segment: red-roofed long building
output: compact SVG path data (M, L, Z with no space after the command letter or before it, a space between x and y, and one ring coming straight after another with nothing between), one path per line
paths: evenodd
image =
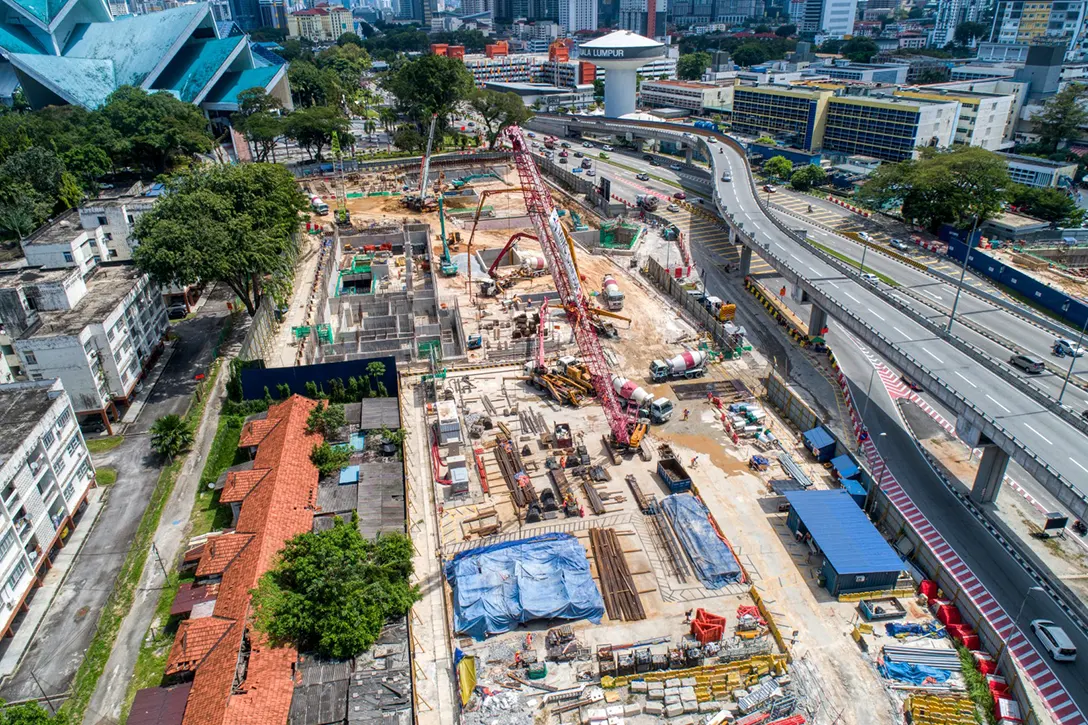
M316 402L296 395L270 408L265 419L248 422L242 432L240 447L255 448L252 472L231 491L241 501L235 531L211 540L204 548L197 570L204 579L219 577L217 595L211 616L185 620L180 626L167 663L167 674L178 678L193 677L185 709L183 725L264 725L287 722L294 686L293 674L298 655L294 647L271 647L262 633L250 628L251 592L289 538L311 530L320 474L310 460L311 449L323 440L319 434L306 434L306 421Z

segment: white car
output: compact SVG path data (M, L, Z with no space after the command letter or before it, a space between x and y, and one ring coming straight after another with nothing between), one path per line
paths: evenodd
M709 144L713 144L717 143L717 140L713 137L707 137L705 141Z
M867 242L871 242L872 240L871 236L867 232L862 231L857 233L857 236L862 240Z
M593 148L593 144L589 142L583 142L581 147L588 148Z
M610 145L605 145L601 146L603 150L609 152L613 151L615 149Z
M1057 338L1052 347L1053 350L1056 354L1059 350L1065 355L1076 357L1080 357L1084 356L1084 350L1080 347L1076 346L1069 340L1062 338Z
M861 274L862 279L872 284L876 284L880 281L878 276L874 274L870 273Z
M1054 660L1058 662L1075 662L1077 652L1075 645L1063 629L1050 620L1038 619L1031 621L1030 626L1043 648L1050 656Z
M666 207L668 212L677 212L681 209L678 205L674 204L670 204Z
M596 175L595 170L591 169L589 169L585 172L587 177L588 176L592 177Z
M672 170L676 171L681 170L682 167L678 164L672 164L668 167Z

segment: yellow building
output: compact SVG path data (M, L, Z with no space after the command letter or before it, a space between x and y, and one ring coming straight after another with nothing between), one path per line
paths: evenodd
M353 31L352 14L350 10L338 5L321 4L310 9L293 12L288 16L287 29L289 38L304 38L316 43L334 42L344 33Z

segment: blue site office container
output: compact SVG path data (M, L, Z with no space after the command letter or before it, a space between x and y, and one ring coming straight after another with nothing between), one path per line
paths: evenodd
M836 445L835 441L822 425L803 433L803 437L804 445L819 462L829 462L834 456Z

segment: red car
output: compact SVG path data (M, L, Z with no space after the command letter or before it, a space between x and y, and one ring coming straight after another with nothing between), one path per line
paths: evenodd
M559 156L565 158L569 156L568 152L564 150L559 153Z
M673 198L675 199L682 200L686 199L686 194L682 191L680 191L673 194Z

